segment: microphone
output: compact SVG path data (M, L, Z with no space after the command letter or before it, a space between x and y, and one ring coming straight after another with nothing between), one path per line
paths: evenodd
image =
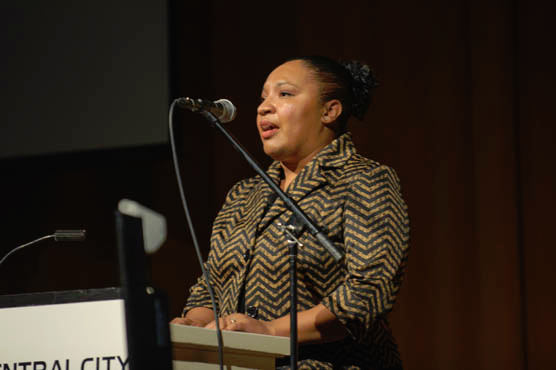
M81 241L85 240L86 236L86 230L56 230L54 234L48 235L42 237L25 244L19 246L13 249L6 254L0 261L0 265L12 254L17 251L23 248L34 244L47 239L52 239L52 238L56 241Z
M225 123L232 121L236 115L236 107L229 100L225 99L221 99L213 102L209 100L199 99L193 99L188 97L175 99L178 106L188 109L194 112L198 112L203 111L209 112L219 119L220 122Z

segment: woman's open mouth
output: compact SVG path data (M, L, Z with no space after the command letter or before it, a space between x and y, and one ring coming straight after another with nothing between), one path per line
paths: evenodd
M267 121L262 121L259 125L259 126L261 130L261 137L264 139L268 139L275 135L279 129L279 127L271 122Z

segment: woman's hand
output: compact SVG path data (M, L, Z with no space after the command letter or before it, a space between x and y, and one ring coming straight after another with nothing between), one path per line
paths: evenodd
M273 335L277 335L271 322L263 321L254 319L246 315L239 313L235 313L219 319L219 325L221 330L237 331L241 331L260 334ZM214 320L205 326L205 328L216 329L216 324Z
M187 325L189 326L204 327L206 323L206 322L198 320L191 319L187 317L178 317L173 319L170 323L173 324Z
M175 318L169 323L173 324L188 325L190 326L203 327L208 323L213 320L214 316L214 310L203 307L197 307L188 311L185 317L181 317Z
M323 304L320 304L310 309L298 312L298 337L299 343L321 343L334 341L342 339L348 335L347 331L334 315ZM289 315L284 316L270 321L263 321L254 319L246 315L239 313L234 313L219 319L220 330L239 331L278 336L290 336L290 319ZM196 307L187 312L186 317L173 319L170 323L177 324L188 325L216 329L213 310L202 307Z
M323 304L320 304L308 310L298 312L298 337L299 343L320 343L336 341L345 338L348 334L346 330L333 313L331 313ZM290 336L290 316L288 315L269 321L260 321L239 313L235 313L219 319L219 325L222 330L241 331L278 336ZM212 321L204 327L215 329L215 322Z

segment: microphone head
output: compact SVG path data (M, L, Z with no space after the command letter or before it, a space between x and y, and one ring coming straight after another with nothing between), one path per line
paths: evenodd
M220 99L216 101L215 100L215 104L219 104L222 108L222 113L217 117L222 123L226 123L230 122L235 119L237 111L236 107L233 104L230 100L226 99Z
M86 230L56 230L54 234L54 237L55 241L82 241L86 239Z

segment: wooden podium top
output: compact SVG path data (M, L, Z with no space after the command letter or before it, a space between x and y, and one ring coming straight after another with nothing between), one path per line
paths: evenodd
M222 331L222 336L224 348L224 363L235 369L275 369L275 358L290 355L290 341L288 337L282 337L231 331ZM217 338L215 330L189 326L170 324L171 339L173 348L174 369L213 369L218 364L217 345Z

